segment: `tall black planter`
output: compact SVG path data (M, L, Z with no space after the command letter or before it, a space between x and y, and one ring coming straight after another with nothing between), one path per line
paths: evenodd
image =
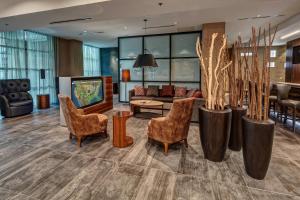
M242 146L242 117L247 114L247 109L244 107L234 107L236 108L231 107L232 111L231 131L228 147L232 150L235 151L240 151Z
M231 120L231 109L228 108L222 111L213 110L209 110L201 106L199 109L199 115L200 137L201 143L205 158L211 161L218 162L223 161L228 144L230 134Z
M242 124L243 126L243 155L244 163L247 174L253 178L261 180L265 178L269 165L271 157L274 134L274 123L272 120L264 121L259 121L250 119L244 115Z

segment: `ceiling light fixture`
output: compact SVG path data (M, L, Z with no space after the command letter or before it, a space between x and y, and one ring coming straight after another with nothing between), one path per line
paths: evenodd
M87 18L79 18L66 20L56 21L51 22L48 24L56 24L67 23L81 21L90 20L93 18L89 17L85 17Z
M299 33L300 33L300 30L295 30L297 31L292 32L281 37L279 38L282 40L283 40Z

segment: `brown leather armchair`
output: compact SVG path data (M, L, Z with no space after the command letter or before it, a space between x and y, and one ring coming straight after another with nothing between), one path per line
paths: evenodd
M77 137L78 146L81 147L82 138L83 139L87 136L96 134L101 133L105 134L107 137L107 124L108 120L107 116L100 114L94 113L96 114L89 114L85 115L83 110L81 109L77 109L70 98L71 97L60 95L58 95L60 102L61 108L63 112L65 118L66 124L70 133L69 137L71 140L73 135Z
M184 141L185 145L188 146L187 142L187 138L191 119L193 110L194 98L187 98L185 99L175 100L170 111L166 117L152 118L148 124L148 138L164 143L164 151L167 155L169 145L180 141Z

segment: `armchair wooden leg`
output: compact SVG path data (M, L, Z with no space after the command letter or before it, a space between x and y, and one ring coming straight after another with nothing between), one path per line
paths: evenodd
M188 144L187 139L184 139L184 143L186 148L188 148Z
M164 152L166 156L168 154L168 150L169 144L168 143L164 143Z
M77 137L77 144L80 149L81 146L82 138L81 137Z

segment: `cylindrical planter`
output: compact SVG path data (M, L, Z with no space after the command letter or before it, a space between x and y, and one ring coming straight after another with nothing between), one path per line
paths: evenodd
M242 118L247 112L247 108L243 107L231 107L232 111L231 131L228 147L232 150L235 151L240 151L242 146Z
M244 116L242 124L243 128L243 142L242 146L243 150L243 156L246 173L253 178L261 180L265 178L269 165L271 157L274 134L274 127L275 123L271 120L265 121L260 121L254 120Z
M201 143L205 158L211 161L218 162L223 161L226 151L228 144L230 134L231 120L231 112L232 112L230 108L226 108L226 109L221 111L217 110L209 110L202 106L199 109L199 115L200 137Z

